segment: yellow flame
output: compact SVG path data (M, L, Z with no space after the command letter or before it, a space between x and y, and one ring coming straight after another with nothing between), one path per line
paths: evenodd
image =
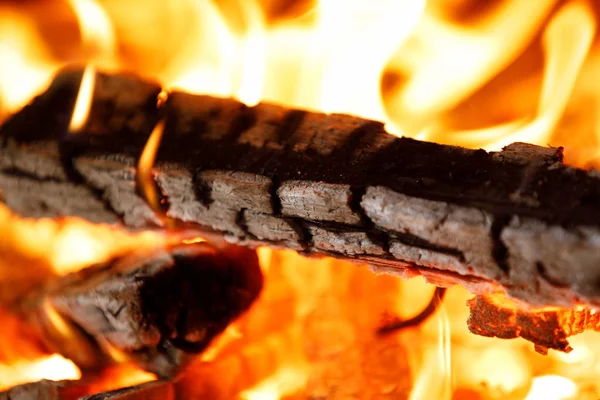
M54 329L61 335L66 338L70 338L73 337L73 329L63 316L58 312L50 302L48 298L43 303L42 309Z
M452 384L451 353L450 334L450 327L447 313L445 307L442 305L437 312L436 317L438 324L438 341L435 347L427 349L424 358L423 364L418 372L408 400L425 400L430 399L451 400L453 391Z
M305 385L307 377L305 371L301 369L296 369L289 367L287 368L281 368L267 379L263 381L256 386L240 393L240 398L246 400L279 400L284 396L292 394L300 389Z
M0 364L0 390L13 386L45 379L57 381L62 380L75 380L81 378L81 372L73 362L57 354L56 354L30 361L22 361L10 364Z
M397 49L408 37L422 16L425 5L425 0L353 0L345 1L343 6L336 0L320 0L318 6L318 21L313 33L312 42L315 47L315 56L324 61L319 77L310 77L322 87L314 92L319 96L318 101L310 106L315 106L326 112L345 112L381 120L385 119L379 84L386 63Z
M392 62L392 69L402 71L410 77L399 94L395 94L386 105L398 130L415 135L434 121L436 115L450 108L469 95L505 67L527 46L554 5L557 0L542 0L533 2L528 0L513 0L501 4L496 11L471 26L458 25L450 21L439 19L435 14L425 14L416 28L412 38Z
M37 32L32 21L26 17L20 14L0 9L0 122L8 115L17 111L22 107L42 88L50 82L54 70L58 64L47 53L43 40Z
M128 355L122 351L118 349L108 342L104 340L101 344L103 351L114 361L119 364L123 364L131 360Z
M83 73L72 116L69 126L69 133L77 133L83 129L88 118L91 108L93 100L96 73L95 68L91 65L87 65Z
M72 219L61 227L53 226L53 221L43 219L40 223L46 222L54 233L54 237L48 243L50 249L48 253L52 264L56 272L64 274L78 270L85 266L104 261L118 254L142 247L154 247L163 245L166 241L166 237L159 233L149 231L132 234L108 225L93 225L77 219ZM43 251L45 243L38 241L40 245L39 250ZM35 227L39 224L27 224Z
M164 129L164 121L160 121L153 130L143 150L138 163L137 175L140 188L146 200L155 212L160 212L160 201L153 177L152 167L153 168L156 156L162 137Z
M471 147L480 146L488 150L498 150L511 143L518 141L540 144L548 144L552 133L564 111L581 68L590 48L597 26L589 5L581 0L565 4L553 17L544 31L543 40L546 64L544 72L541 96L536 117L530 123L524 118L513 122L484 129L471 131L453 133L452 137L455 143ZM440 132L431 138L436 139L447 133Z
M84 49L87 53L87 60L99 63L105 68L113 66L116 53L116 37L112 23L108 15L102 6L97 1L91 0L69 0L70 5L75 13L78 20L82 38L82 44Z
M564 377L553 375L547 375L534 378L532 384L531 389L525 400L568 400L572 399L575 400L578 392L577 385L571 380Z
M211 344L201 355L201 360L207 362L214 361L216 357L220 354L221 350L234 341L239 339L243 336L238 327L235 323L228 326L224 332L214 341Z

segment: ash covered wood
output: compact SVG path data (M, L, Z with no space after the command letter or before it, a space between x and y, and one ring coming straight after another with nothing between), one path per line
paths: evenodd
M483 336L511 339L520 337L534 343L536 351L542 354L547 354L548 349L552 349L567 352L572 350L568 342L567 337L579 334L588 329L600 331L600 314L592 312L588 308L562 309L528 310L520 307L502 295L480 295L468 301L470 312L468 323L469 330L473 333Z
M476 294L497 290L501 285L510 295L533 305L571 306L581 303L600 305L600 178L596 172L572 168L562 163L563 150L516 143L499 152L486 152L395 137L386 133L381 123L344 115L307 112L263 103L250 108L234 100L172 92L162 109L155 106L159 85L128 76L100 74L88 125L80 134L67 135L67 127L82 71L62 71L50 89L1 126L0 189L7 207L26 217L79 216L95 222L120 222L132 228L158 228L162 224L135 189L135 166L155 121L164 118L167 123L157 158L155 179L164 197L166 215L179 223L225 236L228 240L249 246L264 244L369 262L375 270L409 276L421 274L437 285L463 284Z
M36 328L51 350L62 353L83 368L95 368L114 362L133 361L139 366L162 377L171 377L180 371L194 355L200 352L255 300L262 288L262 276L255 252L234 246L221 250L205 243L177 246L166 249L144 250L60 278L26 297L18 307L19 312Z

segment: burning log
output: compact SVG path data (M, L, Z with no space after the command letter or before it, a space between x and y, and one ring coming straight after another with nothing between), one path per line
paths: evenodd
M172 377L196 354L200 352L255 300L262 288L262 276L255 253L246 249L228 246L227 251L221 251L211 245L202 243L148 251L141 251L68 275L50 283L26 298L18 306L19 311L37 329L49 348L66 356L83 368L94 368L114 362L133 361L141 367L162 377Z
M6 391L0 392L0 400L35 400L39 399L48 400L75 400L88 393L86 387L78 384L78 381L55 381L44 380L40 381L16 386Z
M84 397L80 400L141 400L150 399L173 400L175 399L175 391L173 383L166 381L154 381L134 386L128 387L106 392L99 393Z
M88 395L90 391L89 382L81 381L53 381L43 380L36 382L17 386L0 393L0 400L74 400L78 399L83 400L131 400L158 399L171 400L175 399L174 388L172 382L162 381L155 381L115 390Z
M381 123L345 115L313 113L266 104L249 107L230 99L171 92L163 108L155 106L159 85L130 76L98 74L89 119L79 134L66 134L82 71L61 71L50 88L1 127L0 186L6 206L26 217L78 216L96 222L121 222L132 229L161 227L162 222L138 193L135 168L153 127L160 118L166 123L154 170L166 217L247 246L270 245L368 262L376 270L407 276L421 274L440 287L461 283L477 294L496 290L500 284L511 296L533 305L600 305L600 230L600 179L597 174L563 165L562 150L516 143L499 152L486 152L395 137L386 133Z

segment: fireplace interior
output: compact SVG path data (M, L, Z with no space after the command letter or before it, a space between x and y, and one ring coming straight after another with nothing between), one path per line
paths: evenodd
M600 9L594 0L301 0L37 0L0 2L0 316L0 399L238 399L242 400L433 399L599 399L600 388L600 177L596 169L600 152L600 45L596 36Z

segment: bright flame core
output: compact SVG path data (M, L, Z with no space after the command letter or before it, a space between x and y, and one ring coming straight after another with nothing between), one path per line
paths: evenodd
M85 69L82 77L71 120L69 126L69 133L78 133L85 125L92 105L96 73L94 66L88 65Z

